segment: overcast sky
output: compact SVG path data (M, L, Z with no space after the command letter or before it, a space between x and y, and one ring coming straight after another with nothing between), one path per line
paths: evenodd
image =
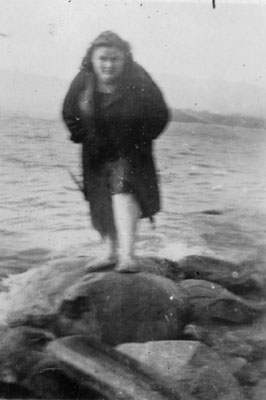
M66 78L72 77L77 70L86 49L95 36L104 30L110 29L115 31L131 43L135 59L152 72L204 79L209 78L222 79L228 81L242 81L266 87L266 52L265 48L266 32L266 0L234 1L216 0L216 10L212 9L212 0L171 1L123 0L50 0L0 0L0 48L1 68Z

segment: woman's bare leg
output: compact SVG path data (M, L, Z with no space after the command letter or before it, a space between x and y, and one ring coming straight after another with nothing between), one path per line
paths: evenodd
M96 231L100 234L103 243L103 247L99 255L90 264L95 268L102 268L106 265L107 267L118 262L118 242L115 224L114 222L113 213L112 200L111 196L105 187L101 187L102 183L98 181L98 186L97 190L102 190L99 192L96 191L92 193L90 200L90 215L92 224Z
M114 218L117 234L117 238L119 246L119 260L118 267L124 267L131 266L134 262L134 247L136 236L136 232L138 221L140 217L140 208L138 203L134 195L127 193L120 194L116 194L112 196L112 203Z

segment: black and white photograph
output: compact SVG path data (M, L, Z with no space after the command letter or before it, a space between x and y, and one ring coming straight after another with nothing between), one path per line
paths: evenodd
M149 400L266 400L266 7L265 0L0 0L0 104L1 154L0 206L0 399Z

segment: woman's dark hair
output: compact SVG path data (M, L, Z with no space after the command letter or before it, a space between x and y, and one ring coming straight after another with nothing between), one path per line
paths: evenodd
M91 61L93 52L96 48L101 47L114 47L118 49L124 53L125 57L125 61L124 72L131 68L133 63L133 59L130 46L128 42L122 39L115 33L111 31L105 31L98 36L92 43L88 49L85 56L82 61L80 69L88 72L93 71L92 63Z

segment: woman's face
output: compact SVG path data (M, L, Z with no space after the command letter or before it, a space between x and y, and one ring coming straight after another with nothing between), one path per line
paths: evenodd
M125 62L125 56L123 52L115 47L106 47L102 46L94 49L92 56L92 64L94 71L97 75L98 79L104 83L113 83L121 74L123 70Z

